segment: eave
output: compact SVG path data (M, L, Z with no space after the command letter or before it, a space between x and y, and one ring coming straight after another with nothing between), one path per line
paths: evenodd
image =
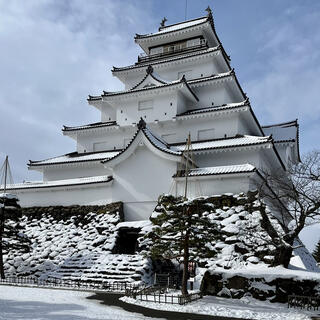
M73 152L62 156L50 158L45 160L33 161L29 160L28 167L29 170L36 170L40 171L44 168L50 167L73 166L80 166L94 164L99 164L103 160L109 157L113 157L115 153L116 154L120 152L120 150L111 150L107 151L91 152L85 153L81 153ZM55 159L64 158L62 157L67 157L67 159L63 161L58 161L60 160L55 161ZM73 158L76 160L69 160Z
M149 62L143 63L136 63L136 64L124 67L113 67L112 72L113 74L117 76L120 74L126 74L132 71L139 71L144 68L150 64L155 68L162 65L168 65L173 64L182 60L186 61L210 57L215 57L219 55L222 51L221 46L217 46L217 47L206 49L192 53L186 54L181 53L179 56L171 58L170 57L166 58L165 57L160 60L156 61ZM229 69L231 69L230 66Z
M103 160L100 162L107 168L112 168L121 162L126 160L136 149L142 143L149 149L156 154L161 157L171 161L177 162L181 162L183 152L170 147L171 146L152 134L152 133L147 127L145 122L142 118L138 124L138 129L134 135L130 142L120 153L109 159Z
M87 132L85 133L94 132L98 130L110 130L119 129L119 125L114 121L110 121L108 122L100 122L79 126L71 127L63 126L62 133L63 131L63 135L73 137L80 133Z
M157 86L153 86L144 88L131 90L116 92L106 92L101 96L103 100L108 102L125 99L127 100L138 97L142 94L153 94L157 92L161 92L163 93L174 90L186 90L186 94L188 94L195 102L200 101L196 95L183 76L182 79L170 83Z
M78 188L82 186L89 187L87 186L92 186L104 184L111 185L113 181L113 176L96 176L98 177L79 178L71 179L59 180L44 182L31 182L9 185L7 189L17 191L26 192L29 190L33 192L38 191L50 189L56 190L57 189L73 188Z
M201 168L196 168L188 170L188 172L187 176L190 177L203 177L208 176L227 175L232 174L251 173L256 171L256 169L253 165L249 164L241 164L237 165L234 165L220 166ZM177 179L184 178L185 178L185 171L181 171L176 173L176 174L172 177Z
M230 57L226 53L218 36L215 29L214 19L211 12L207 16L171 25L167 26L161 29L169 28L173 26L197 20L205 20L194 25L166 32L157 33L151 34L147 34L143 35L137 34L134 39L137 44L139 44L142 49L147 53L148 45L145 44L150 43L152 40L168 38L172 35L176 35L190 33L195 30L199 30L200 28L205 29L207 26L212 32L213 37L218 45L221 45L223 52L224 57L230 62Z

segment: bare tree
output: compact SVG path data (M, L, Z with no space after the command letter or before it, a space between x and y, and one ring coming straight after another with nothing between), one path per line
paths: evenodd
M274 261L274 265L279 265L288 266L291 258L294 247L294 242L298 237L304 227L316 223L320 222L320 151L312 151L304 156L300 163L290 165L286 172L282 170L271 172L260 172L261 176L261 180L258 184L259 193L264 202L271 206L272 216L264 210L261 210L262 219L261 224L270 237L277 250ZM277 224L272 222L273 217L277 220Z

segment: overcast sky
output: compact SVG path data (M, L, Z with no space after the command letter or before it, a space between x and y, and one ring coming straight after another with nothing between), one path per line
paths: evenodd
M36 172L28 172L26 165L29 159L38 160L74 151L75 142L61 133L62 125L74 125L100 121L98 112L86 102L87 94L99 94L104 90L121 90L121 83L110 74L112 66L122 66L134 63L140 50L133 42L134 33L149 33L157 29L162 18L166 16L169 24L185 20L185 0L38 0L0 0L0 161L8 154L15 182L42 178ZM205 9L209 3L212 9L218 34L231 60L244 91L248 94L258 119L264 124L298 119L300 124L300 145L302 154L316 148L320 149L319 132L320 108L319 100L320 84L320 1L308 0L256 0L187 0L187 19L206 15ZM308 237L303 236L309 247L320 237L320 227Z

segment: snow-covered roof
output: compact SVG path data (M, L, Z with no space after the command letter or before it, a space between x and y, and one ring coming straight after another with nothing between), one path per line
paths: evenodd
M182 154L181 150L180 150L174 146L170 146L165 140L153 132L146 126L144 129L142 129L143 132L150 142L159 149L165 152L170 153L176 155L180 155Z
M112 158L102 160L101 163L106 163L112 161L117 158L123 157L123 159L127 159L124 155L138 139L139 135L145 137L146 141L148 141L151 145L153 147L160 151L173 156L178 156L179 158L182 154L182 151L178 147L169 145L164 139L160 137L149 129L144 120L141 118L138 124L138 129L128 145L120 152L112 157Z
M30 161L28 165L29 167L42 166L53 165L64 164L81 162L96 161L100 161L106 159L111 158L118 154L121 151L117 150L117 151L112 150L112 151L99 152L87 153L83 153L81 154L77 152L75 152L60 156L39 161Z
M192 142L191 147L192 151L199 151L204 150L215 149L235 147L264 144L272 142L272 140L269 136L259 137L261 136L240 135L236 135L238 136L228 138L208 140L206 141ZM179 144L175 144L177 149L182 151L185 149L186 143Z
M72 186L93 184L102 183L107 183L112 181L113 180L112 176L92 176L94 177L76 178L72 179L68 179L49 181L27 182L10 185L8 187L9 190L32 189L37 189L48 188L59 187Z
M189 177L198 176L219 175L223 174L244 173L254 172L256 169L253 165L249 164L239 164L241 165L236 165L218 166L212 167L196 168L189 170L188 175ZM180 174L179 173L175 176L184 176L184 173Z
M150 64L146 69L146 73L145 77L130 89L129 90L131 91L140 88L144 88L148 86L147 82L146 84L148 78L149 78L155 81L152 82L153 85L158 85L156 86L170 84L172 83L172 81L169 81L162 79L158 73L154 72L153 68ZM173 81L175 84L177 81ZM145 83L146 86L142 85Z
M101 122L93 123L85 125L69 127L64 125L62 131L65 132L82 130L86 129L90 129L106 127L117 126L117 125L116 121L111 121L107 122Z
M272 135L275 142L280 141L294 141L297 139L298 129L298 124L297 120L296 120L288 122L271 125L263 126L262 127L263 130L266 135Z
M181 117L185 116L198 114L202 113L215 112L219 112L224 110L235 109L246 106L250 106L249 105L249 104L248 100L243 101L238 103L234 103L224 104L220 106L216 106L203 108L189 110L180 114L177 115L177 117Z
M202 56L204 57L218 51L221 51L221 46L217 46L215 47L207 48L194 51L183 54L183 52L180 53L179 56L171 57L164 59L162 59L159 61L152 62L153 67L155 65L174 62L178 60L191 58L197 56ZM142 62L127 66L123 67L113 67L112 72L114 73L128 70L140 68L144 68L146 66L151 63L147 61L143 63Z
M201 17L196 19L182 22L166 26L160 27L158 32L157 33L169 32L178 30L193 26L206 22L208 19L208 17Z
M262 125L262 129L265 134L272 135L274 142L278 145L282 143L295 143L294 153L295 153L296 160L297 162L301 161L300 157L299 142L299 125L297 119L292 121L271 125L263 126Z
M207 22L209 17L205 16L207 17L202 17L195 19L178 23L166 26L160 27L158 31L154 33L146 34L142 35L138 34L137 33L135 39L137 40L138 39L151 37L160 35L171 32L177 31L188 28L191 28Z
M149 65L146 71L146 75L140 82L130 89L121 91L113 92L108 92L104 91L101 97L104 98L116 96L121 96L129 94L136 93L144 91L162 89L162 88L171 87L177 85L183 85L197 102L199 99L190 87L184 76L180 79L172 81L168 81L161 79L159 75L154 72L152 67ZM154 81L154 82L150 84L146 80L151 77ZM93 100L89 96L89 101ZM142 85L145 83L143 87Z
M235 73L234 69L224 73L215 74L207 77L203 77L187 81L191 88L192 88L204 85L202 83L211 84L211 81L217 81L226 79L227 80L229 78L233 79L241 94L244 99L248 99L242 88Z

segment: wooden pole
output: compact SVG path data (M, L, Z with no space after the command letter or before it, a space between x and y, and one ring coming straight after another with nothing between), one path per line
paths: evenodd
M185 175L185 194L184 196L186 200L187 198L188 176L188 168L189 156L191 140L190 133L188 134L187 147L186 154L187 154L186 158Z
M3 238L4 228L5 208L5 201L6 185L7 181L8 161L8 156L6 156L5 163L5 174L4 178L3 201L3 205L0 209L0 275L1 279L5 279L4 269L3 256Z
M7 178L8 164L8 156L6 156L5 163L5 169L4 167L5 172L3 173L5 173L4 178L4 190L3 192L5 195L6 191Z

